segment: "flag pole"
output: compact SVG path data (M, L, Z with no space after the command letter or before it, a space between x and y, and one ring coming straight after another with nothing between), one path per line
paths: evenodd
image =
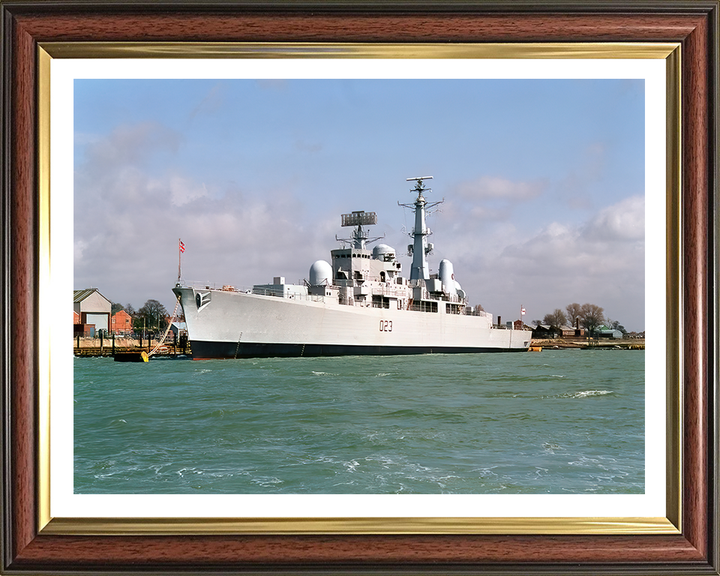
M182 246L182 242L180 238L179 237L178 252L179 256L178 273L178 278L177 282L180 283L181 275L181 264Z

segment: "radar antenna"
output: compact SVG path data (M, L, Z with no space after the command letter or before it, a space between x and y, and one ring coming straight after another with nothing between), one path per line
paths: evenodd
M341 215L341 227L357 226L350 239L343 239L336 237L337 241L345 243L351 243L353 248L360 249L365 249L365 245L385 237L369 238L369 230L363 228L363 226L375 225L377 222L377 216L375 212L354 211L351 213Z
M422 181L425 180L433 179L433 176L421 176L419 177L411 177L406 179L406 181L417 181L419 186L424 186Z

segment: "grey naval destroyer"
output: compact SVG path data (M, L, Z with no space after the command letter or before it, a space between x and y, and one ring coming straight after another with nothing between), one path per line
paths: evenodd
M426 225L428 210L441 202L428 202L424 195L431 190L423 183L432 176L407 179L416 183L412 191L418 195L412 204L398 204L413 209L415 218L408 252L413 258L409 278L404 277L394 249L380 242L371 249L367 246L381 238L370 238L367 226L377 224L376 213L359 211L341 215L341 225L353 229L352 238L342 241L342 247L331 251L331 264L320 259L311 265L307 279L301 284L286 283L284 277L275 277L272 284L255 285L251 290L239 290L227 285L219 289L178 284L173 289L183 309L194 359L221 358L275 357L493 352L527 350L531 340L531 331L512 329L512 324L495 327L492 314L470 308L465 292L455 278L452 264L447 260L440 260L437 274L430 275L427 260L434 247L427 239L431 232Z

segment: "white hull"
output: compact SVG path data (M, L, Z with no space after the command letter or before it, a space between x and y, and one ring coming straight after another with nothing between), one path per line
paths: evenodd
M342 305L330 298L312 297L285 298L232 291L201 289L178 286L173 291L180 296L194 357L308 356L354 354L393 354L506 351L525 351L530 343L531 331L501 329L493 327L491 317L447 313L441 303L437 312L410 311L405 309Z
M222 290L200 289L178 285L173 290L181 300L194 358L278 356L316 356L362 354L400 354L517 351L528 350L532 332L493 327L492 316L483 312L473 313L463 290L455 278L452 263L441 259L437 275L430 275L426 257L434 248L426 239L432 233L425 225L426 212L441 202L427 202L423 194L429 192L423 182L432 176L408 178L416 182L414 203L401 205L415 210L415 221L409 253L413 258L409 280L401 275L402 267L393 248L379 243L370 251L366 245L380 238L370 239L366 226L377 224L376 213L359 211L341 215L341 226L353 228L352 239L340 239L343 248L331 250L331 263L319 260L312 264L306 282L286 285L284 277L274 277L272 284L254 286L252 292L240 292L227 285Z

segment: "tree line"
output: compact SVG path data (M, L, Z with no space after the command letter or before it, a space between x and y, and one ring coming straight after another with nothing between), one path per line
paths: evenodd
M586 303L582 305L577 303L573 303L566 306L565 310L557 309L553 312L545 315L542 321L537 320L533 322L537 325L544 324L554 327L571 326L578 326L585 329L591 334L596 331L599 327L604 325L620 331L624 334L628 332L618 321L605 317L603 308L594 304Z
M166 329L168 324L167 320L168 316L168 312L162 303L154 299L150 299L145 302L141 308L137 310L130 304L122 305L118 303L112 303L111 312L113 315L119 311L123 310L132 317L132 322L133 330L137 332L144 330L153 330L162 331Z

